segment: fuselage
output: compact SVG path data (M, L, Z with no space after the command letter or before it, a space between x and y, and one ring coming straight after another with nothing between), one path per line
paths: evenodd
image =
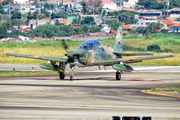
M106 60L110 59L114 59L118 57L114 54L113 53L113 48L111 47L106 47L102 45L99 41L95 40L90 40L88 41L87 41L81 44L76 50L71 51L67 54L67 58L68 57L70 61L69 62L70 65L76 65L80 67L90 66L94 65L91 63L98 61Z

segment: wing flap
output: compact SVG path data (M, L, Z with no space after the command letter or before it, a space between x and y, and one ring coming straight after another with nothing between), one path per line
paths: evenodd
M101 61L96 61L88 65L102 65L106 66L107 65L111 65L116 64L122 61L122 62L127 63L133 63L142 62L143 60L158 59L166 58L175 57L174 55L164 55L160 56L153 56L139 57L133 57L125 58L113 59L109 59Z
M139 56L146 55L153 55L153 53L151 52L112 52L115 54L119 56L121 55L126 56L138 56L141 55Z
M47 56L30 55L24 54L7 53L6 54L6 55L11 56L21 57L26 58L36 59L43 60L49 60L59 62L66 62L67 60L67 58L51 57Z

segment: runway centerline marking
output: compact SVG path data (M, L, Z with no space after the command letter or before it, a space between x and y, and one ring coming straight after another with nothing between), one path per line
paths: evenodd
M157 93L153 92L150 90L141 90L141 92L149 94L157 95L161 96L174 97L180 97L180 96L173 95L165 94Z

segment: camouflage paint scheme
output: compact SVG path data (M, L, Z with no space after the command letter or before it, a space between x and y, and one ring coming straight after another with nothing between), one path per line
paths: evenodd
M149 55L153 55L153 53L149 52L142 53L141 51L140 53L134 52L123 52L123 48L122 31L122 27L118 27L117 33L114 46L110 47L106 47L102 45L99 41L95 40L90 40L83 43L75 50L69 52L67 48L67 46L64 42L63 44L67 52L68 53L64 55L68 57L66 58L50 57L46 56L28 55L23 54L7 53L6 55L12 56L29 58L34 59L47 60L51 62L49 63L44 63L40 64L40 67L51 70L58 71L60 72L58 73L64 73L66 64L69 64L72 71L72 73L74 69L77 65L77 67L96 66L101 66L99 65L107 66L111 66L116 70L121 72L124 71L131 71L134 69L127 64L130 63L142 62L142 60L156 59L174 57L176 56L172 55L153 56L137 57L133 57L123 58L123 56L132 56ZM55 64L58 62L60 64ZM61 74L61 78L63 78L62 76Z

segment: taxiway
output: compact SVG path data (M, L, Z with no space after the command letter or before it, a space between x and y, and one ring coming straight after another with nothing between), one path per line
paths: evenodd
M160 95L149 94L141 92L141 90L148 90L154 87L167 87L171 86L180 87L180 67L178 66L173 67L169 66L150 67L144 66L133 67L138 71L122 74L122 81L115 81L115 72L110 68L106 70L107 71L90 68L89 69L85 68L80 69L75 75L75 81L69 81L69 74L67 74L65 80L58 80L58 74L54 75L34 76L4 77L0 77L0 119L71 119L105 118L111 119L112 116L152 116L154 119L159 118L180 118L180 97L172 97ZM161 92L161 94L170 94L175 96L179 96L179 92Z

